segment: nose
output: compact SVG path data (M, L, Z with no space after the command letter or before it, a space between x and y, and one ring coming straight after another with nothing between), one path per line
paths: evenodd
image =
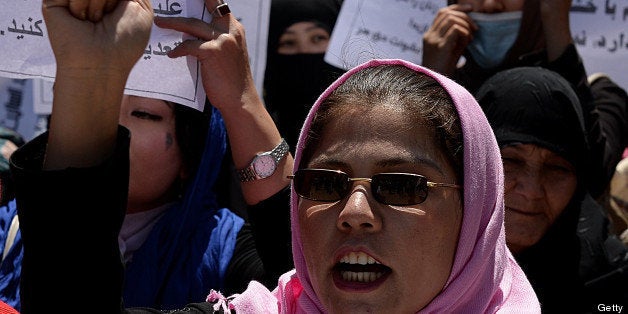
M307 38L303 37L299 37L297 40L297 42L295 54L305 54L310 53L311 48L309 47L311 46L308 41Z
M381 230L382 226L382 220L373 209L372 204L376 206L377 203L370 193L370 188L367 189L368 183L358 184L354 187L338 217L337 224L337 228L344 232L356 232L360 231L367 232L373 232Z
M527 170L509 174L506 183L507 190L513 190L517 193L521 194L525 196L529 199L536 199L541 198L545 196L544 189L544 182L543 175L540 169L525 169ZM511 188L509 189L509 185Z
M503 12L504 10L504 6L501 0L483 0L485 1L480 1L479 5L476 11L484 13L496 13Z

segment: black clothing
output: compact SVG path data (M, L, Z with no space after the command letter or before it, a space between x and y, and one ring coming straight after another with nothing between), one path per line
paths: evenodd
M508 63L492 69L482 69L472 59L468 58L466 64L454 74L454 79L474 94L487 79L499 72L517 67L538 66L546 68L559 74L570 83L579 98L587 132L587 138L591 149L589 158L591 162L588 175L589 191L595 198L599 197L607 187L614 172L615 167L621 158L624 150L628 145L628 104L626 94L616 83L607 79L602 84L595 86L589 86L585 68L575 46L571 43L560 57L548 63L545 50L537 51L520 56L514 63Z
M273 118L280 132L290 146L290 150L294 154L295 149L301 127L310 108L321 93L336 79L346 71L330 65L324 61L324 53L284 55L277 53L280 37L288 27L297 22L313 22L327 31L331 34L342 3L340 0L273 0L271 4L271 11L268 40L267 59L264 83L264 99L267 109Z
M120 127L115 153L99 166L49 171L42 171L43 160L47 139L47 133L42 134L16 151L11 158L11 168L16 184L16 196L24 249L21 287L22 313L45 313L51 311L55 304L63 304L70 300L73 308L64 308L63 312L83 312L87 309L94 313L117 313L121 311L124 270L118 243L118 236L126 210L128 192L130 135L127 129ZM276 282L279 275L291 268L290 259L282 260L274 257L290 254L290 237L281 239L272 238L283 233L264 234L264 227L252 234L250 227L244 227L239 232L235 251L227 272L228 288L241 293L253 277L263 282ZM284 205L268 209L261 202L258 206L268 220L282 220L284 215L289 218L289 193L284 190L269 200L271 206ZM81 246L76 245L73 239L80 239ZM263 254L258 254L258 250L268 250ZM198 304L199 308L206 308L206 304ZM262 255L269 259L261 260Z
M294 153L302 125L310 109L320 94L336 79L345 71L328 64L324 61L324 54L296 54L294 55L276 55L266 69L265 90L265 103L279 130L290 146L290 151Z
M578 186L569 203L539 241L515 256L536 291L544 313L584 313L595 312L598 304L626 304L628 300L628 248L609 232L609 221L602 207L593 199L588 190L587 178L591 163L582 112L578 98L569 83L557 73L540 67L520 67L500 72L491 78L478 90L476 97L483 109L501 147L518 143L531 144L546 148L568 160L576 169Z

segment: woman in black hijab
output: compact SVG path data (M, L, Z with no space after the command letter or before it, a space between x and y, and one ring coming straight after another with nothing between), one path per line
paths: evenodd
M345 71L330 65L323 60L326 48L341 7L342 0L272 0L268 41L267 61L264 85L264 97L267 108L275 120L280 132L285 138L293 152L304 119L313 103L326 87ZM297 33L286 34L286 30L297 23L310 22L310 31L307 40L317 48L305 49L297 47Z
M587 176L591 166L582 110L578 98L569 83L555 72L539 67L520 67L498 73L483 84L476 96L494 130L502 155L505 177L505 226L508 246L526 273L538 296L544 313L565 312L571 313L596 312L598 304L625 304L628 299L628 249L613 235L609 235L609 222L602 207L590 196Z

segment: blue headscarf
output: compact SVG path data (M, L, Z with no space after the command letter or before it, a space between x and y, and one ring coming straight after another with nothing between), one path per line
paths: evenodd
M20 307L19 288L23 251L21 233L18 229L13 241L13 245L2 260L0 267L0 299L14 308L19 311ZM16 201L13 199L5 206L0 207L0 252L4 252L7 239L9 235L13 218L17 215L17 210Z
M223 120L218 110L212 107L212 115L201 161L195 177L181 200L167 210L154 227L143 245L133 255L133 259L126 270L126 280L124 290L125 307L147 306L165 309L180 308L189 302L203 302L211 289L222 290L226 271L234 251L237 235L244 223L243 219L226 208L218 208L213 186L220 171L222 160L226 150L226 133Z

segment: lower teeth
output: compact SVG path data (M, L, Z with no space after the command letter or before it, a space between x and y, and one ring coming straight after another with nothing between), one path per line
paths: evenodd
M384 274L380 272L360 272L342 271L341 273L343 280L349 281L366 282L370 282L374 281L379 278Z

